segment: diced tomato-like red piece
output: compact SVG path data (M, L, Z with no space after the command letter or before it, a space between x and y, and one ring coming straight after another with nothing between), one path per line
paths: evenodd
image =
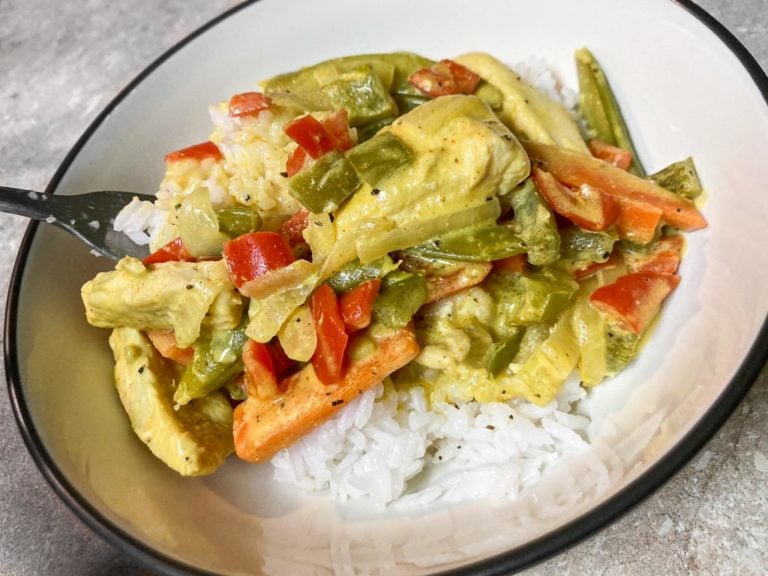
M347 332L351 332L365 328L369 326L371 321L372 316L373 304L379 292L381 281L378 277L367 281L363 282L342 295L340 303L342 316Z
M185 247L179 236L146 257L142 261L145 266L152 264L174 261L189 261L194 260Z
M598 231L607 229L615 223L620 214L620 209L617 200L610 195L595 187L587 185L582 185L576 190L572 190L558 182L551 174L535 166L532 171L533 178L539 191L553 210L585 230Z
M285 126L284 132L306 152L311 158L316 159L331 151L335 150L339 145L339 140L318 120L314 116L307 114L292 121Z
M609 163L623 170L628 170L632 164L633 158L632 152L628 150L614 146L597 139L593 139L589 141L588 146L593 156Z
M202 143L196 144L189 147L168 153L165 157L166 163L172 163L187 159L203 160L209 158L220 160L223 156L219 148L212 141L207 141Z
M317 337L317 347L310 361L319 380L324 384L328 385L338 382L341 378L343 370L344 356L348 339L338 300L332 288L326 284L322 284L312 295L310 299L310 306Z
M281 234L274 232L257 231L242 235L224 244L224 258L231 277L234 284L239 288L249 281L286 266L295 261L295 256L288 242Z
M256 116L258 113L271 107L271 99L262 93L258 92L247 92L234 95L230 98L228 108L230 117Z
M620 325L624 329L639 335L646 329L658 312L664 300L680 282L680 277L676 275L660 274L649 272L640 272L623 275L612 283L597 288L590 296L590 302L594 308L603 312Z

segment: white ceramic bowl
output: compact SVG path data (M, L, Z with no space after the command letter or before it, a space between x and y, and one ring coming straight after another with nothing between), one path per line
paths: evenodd
M61 497L98 533L163 573L332 573L421 574L453 569L460 573L503 574L549 556L604 525L664 482L714 433L749 387L765 360L768 338L764 324L768 310L768 226L768 162L768 80L742 46L716 22L688 1L543 0L474 2L469 0L263 0L242 6L211 23L152 65L105 110L74 148L51 183L49 193L66 194L95 189L153 190L161 178L163 153L208 136L207 105L253 87L257 80L335 55L408 49L437 59L475 50L488 51L511 65L533 56L543 59L569 86L575 86L572 51L588 45L610 75L645 166L653 170L686 156L694 155L709 196L704 209L710 228L691 235L680 285L640 358L619 377L595 389L587 404L593 416L591 451L569 462L517 501L478 502L432 508L415 515L334 506L324 498L273 485L266 468L231 461L213 477L184 480L155 460L133 435L111 384L112 361L104 331L87 326L79 298L80 284L109 264L89 255L86 249L53 227L32 226L24 242L13 279L6 326L8 370L12 400L24 437L38 465Z

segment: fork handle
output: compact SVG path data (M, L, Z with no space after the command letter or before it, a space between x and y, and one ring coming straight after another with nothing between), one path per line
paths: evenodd
M31 190L16 188L12 187L0 186L0 211L43 221L51 217L51 210L58 200L54 195L47 194Z

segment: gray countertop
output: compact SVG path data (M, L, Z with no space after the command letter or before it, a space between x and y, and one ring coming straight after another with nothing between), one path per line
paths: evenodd
M152 60L207 20L238 3L231 0L183 0L115 2L96 0L57 2L50 0L0 0L0 184L43 190L68 151L99 111ZM529 570L535 575L596 573L608 575L709 574L768 574L768 371L764 370L756 384L722 429L687 466L655 494L607 528L564 553ZM7 394L0 394L0 576L70 575L136 575L148 573L85 527L54 494L28 455L15 422ZM768 0L702 0L698 2L742 41L764 68L768 70ZM27 223L24 219L0 214L0 298L6 294L15 256Z

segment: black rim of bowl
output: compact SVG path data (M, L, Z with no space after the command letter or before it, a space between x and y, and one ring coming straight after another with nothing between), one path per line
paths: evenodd
M566 550L617 519L663 485L692 458L725 422L756 380L768 357L768 321L764 321L756 340L733 378L713 405L672 449L646 472L603 503L567 524L537 539L509 551L442 574L485 576L499 576L523 569ZM48 453L35 429L25 401L15 347L17 323L17 313L25 263L38 226L34 221L27 228L13 269L8 296L4 329L5 365L12 408L24 441L36 464L56 493L81 520L102 538L151 569L170 575L194 574L205 575L214 574L185 564L159 552L125 532L97 511L70 483ZM79 152L109 114L151 73L180 49L212 27L259 0L249 0L226 11L205 24L168 50L146 68L112 100L87 129L67 155L45 191L52 194ZM712 31L739 60L768 104L768 77L747 49L716 19L690 0L669 0L685 9Z

